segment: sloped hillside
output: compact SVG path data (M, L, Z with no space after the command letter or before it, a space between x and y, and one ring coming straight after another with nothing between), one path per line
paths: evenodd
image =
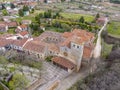
M105 62L102 67L105 67L103 68L94 74L92 75L90 75L83 80L78 81L74 86L69 89L70 90L120 90L120 58L119 60L109 61Z

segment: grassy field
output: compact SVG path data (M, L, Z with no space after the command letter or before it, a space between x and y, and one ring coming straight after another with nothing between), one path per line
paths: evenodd
M102 39L102 46L103 44L102 53L102 57L105 58L109 55L112 49L113 45L111 44L109 44L105 43Z
M120 22L110 22L112 23L108 24L107 29L110 35L117 36L115 37L120 37Z
M34 10L36 11L28 16L21 17L14 19L18 22L21 22L23 20L33 20L31 21L35 22L35 18L34 18L37 14L45 12L41 10Z
M89 22L93 20L94 18L94 17L90 15L79 14L69 13L65 13L63 12L59 14L62 14L60 15L67 19L74 19L75 20L80 19L81 15L82 16L86 19L85 20ZM29 16L20 17L15 19L17 22L21 22L23 20L32 20L34 23L35 21L34 17L38 14L40 13L44 13L44 11L39 10L35 10L35 12L34 13L29 15Z
M15 34L15 28L12 28L8 29L7 33L11 34Z
M94 18L94 17L90 15L80 14L68 13L61 13L61 17L62 15L64 18L77 19L75 20L80 19L81 15L82 16L84 17L87 22L88 20L88 22L93 20Z

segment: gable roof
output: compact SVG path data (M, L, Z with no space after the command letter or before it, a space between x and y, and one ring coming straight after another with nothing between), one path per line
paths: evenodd
M14 21L12 22L5 23L9 26L7 27L17 27L18 23Z
M40 53L44 53L45 46L40 44L37 44L31 41L27 43L23 48L34 52Z
M75 66L75 64L74 64L68 60L62 57L56 57L58 56L54 57L53 56L52 61L64 67L69 69L73 69Z

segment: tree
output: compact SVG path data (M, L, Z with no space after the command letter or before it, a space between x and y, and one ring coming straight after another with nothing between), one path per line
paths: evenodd
M28 83L28 81L25 76L24 76L20 74L15 74L12 79L9 83L10 89L13 90L25 90L26 87Z
M23 11L29 11L29 7L25 5L23 7Z
M3 8L2 13L4 16L8 15L8 13L6 9L4 9Z
M35 19L39 25L41 23L40 20L40 15L41 14L37 15L36 14Z
M55 12L57 13L52 17L55 18L59 18L60 17L60 13L59 12Z
M20 9L19 12L19 16L23 17L24 15L24 13L22 9Z
M79 22L84 23L85 21L83 16L81 16L81 19L80 17Z
M45 12L44 13L44 18L51 18L52 14L52 12L53 11L49 10Z
M34 13L34 8L32 8L31 11L31 13Z
M16 7L15 6L12 2L11 4L11 7L12 9Z
M7 66L8 62L4 56L0 56L0 63L7 72Z
M61 23L58 21L54 21L56 22L52 22L52 24L54 27L61 28Z
M39 17L41 18L45 17L43 15L43 13L39 13Z
M100 19L100 14L98 12L95 17L95 19L96 21L99 17Z
M68 24L62 23L61 22L61 27L66 31L70 31L71 29L71 28Z

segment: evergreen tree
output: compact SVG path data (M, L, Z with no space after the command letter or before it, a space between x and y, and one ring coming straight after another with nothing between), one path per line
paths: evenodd
M22 9L20 9L19 12L19 16L23 17L24 15L24 13Z
M79 20L80 23L84 23L85 21L83 16L81 16L81 18Z
M23 7L23 11L29 11L29 7L25 5Z
M44 12L44 17L47 18L51 18L52 14L51 10L47 10L49 11Z
M99 17L100 19L100 14L98 12L95 17L95 19L96 21Z
M8 15L8 13L6 9L4 9L3 8L2 13L4 16Z
M11 4L11 8L15 8L15 6L12 2Z

